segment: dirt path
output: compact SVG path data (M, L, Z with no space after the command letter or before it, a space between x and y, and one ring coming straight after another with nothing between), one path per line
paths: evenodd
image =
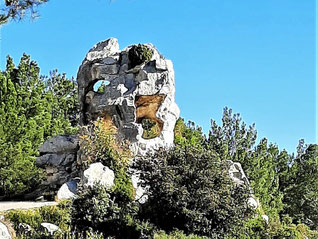
M5 201L1 202L0 200L0 212L14 209L23 209L38 208L44 206L57 205L57 202L42 202L24 201Z

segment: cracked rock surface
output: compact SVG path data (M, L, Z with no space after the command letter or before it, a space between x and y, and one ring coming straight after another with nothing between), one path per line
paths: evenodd
M174 100L175 94L175 89L174 72L172 62L164 58L152 44L142 44L129 46L122 50L119 49L118 41L114 37L96 44L88 53L79 68L77 79L79 90L80 112L80 124L84 125L99 118L110 117L122 138L129 140L132 152L136 154L145 154L150 151L157 150L160 148L168 148L173 146L174 135L173 131L175 126L176 121L179 117L179 109Z

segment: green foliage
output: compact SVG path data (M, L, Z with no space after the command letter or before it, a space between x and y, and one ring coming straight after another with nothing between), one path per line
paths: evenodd
M73 78L71 79L66 78L66 74L59 74L56 70L51 73L50 78L45 78L41 79L46 82L46 92L50 93L51 99L51 123L48 135L52 136L59 135L67 135L74 134L78 132L79 112L79 105L77 93L77 85Z
M284 201L287 206L285 212L289 214L293 219L294 223L300 221L311 227L311 228L318 231L318 145L313 144L306 146L302 146L304 142L300 142L299 150L301 148L304 148L298 151L298 155L294 160L290 170L289 178L288 179L290 183L285 189L285 195Z
M71 207L70 202L65 202L60 204L56 206L45 206L37 209L21 210L13 210L8 212L5 216L7 218L13 223L15 229L18 230L20 223L25 223L29 225L37 231L40 227L40 223L47 222L57 225L63 231L68 231L70 224L70 213ZM35 238L38 235L34 235Z
M130 178L127 174L126 170L122 168L115 172L114 186L113 186L112 190L117 193L117 196L121 202L122 201L128 202L134 199L135 197L135 190L132 184L132 182Z
M291 223L291 219L287 216L283 217L282 223L278 220L270 220L269 224L266 223L259 213L259 214L245 222L243 226L237 228L237 235L235 236L228 237L228 239L240 238L241 239L266 239L270 238L281 239L289 238L300 239L304 239L309 238L313 239L318 238L318 233L314 231L311 231L308 227L303 224L296 225Z
M153 53L152 52L147 46L140 44L132 46L128 53L129 58L130 62L130 68L134 68L134 67L143 63L146 62L150 61L151 58Z
M151 223L168 232L172 231L176 228L183 231L187 234L196 234L202 236L206 236L222 238L226 234L231 233L235 225L238 225L248 212L246 203L247 201L248 193L246 188L234 186L228 175L226 166L214 155L208 151L198 151L194 148L178 148L173 151L158 153L152 157L144 158L138 161L136 167L141 173L141 178L149 188L149 200L142 206L140 215L142 219L149 219Z
M18 195L27 192L38 184L40 177L40 172L34 165L35 158L38 153L38 147L44 140L44 136L49 127L51 118L48 109L50 108L49 95L44 91L45 87L43 83L39 79L39 69L37 65L34 61L30 61L30 57L23 55L17 69L13 63L12 58L8 57L6 72L0 74L0 195L9 196Z
M255 195L259 200L266 214L272 217L278 217L284 206L282 201L283 195L282 188L286 182L287 184L286 178L290 161L290 156L284 151L280 152L277 146L272 144L268 145L267 139L263 138L255 148L255 143L257 135L254 124L248 127L246 125L242 120L239 114L232 115L232 110L225 107L222 122L222 126L218 126L214 120L211 121L211 129L209 135L208 144L210 148L218 154L220 158L224 160L228 159L236 162L240 162L250 182Z
M174 131L175 139L174 137L174 142L177 147L181 147L183 148L188 147L193 147L197 149L197 150L201 150L207 146L206 141L207 141L205 136L202 132L202 128L197 126L196 126L194 122L189 121L187 125L185 124L183 119L179 118L176 123Z
M116 171L127 168L131 154L129 150L127 142L119 142L117 135L117 128L113 124L109 117L102 118L104 119L99 119L93 124L88 125L81 128L81 132L80 145L82 151L83 159L84 157L83 164L86 168L90 163L95 162L102 162L106 166L110 167L112 170Z
M181 231L175 231L169 234L167 234L163 231L159 231L161 232L157 232L154 236L154 239L208 239L208 237L203 237L195 235L186 235Z
M144 118L143 120L142 118L141 124L143 129L143 133L142 137L145 139L151 139L159 136L161 132L159 125L155 122L149 119Z
M75 92L74 85L69 81L62 77L57 75L48 81L49 86L47 88L44 80L39 77L39 68L36 62L30 60L29 56L23 55L18 66L16 68L11 57L8 57L6 71L0 74L0 196L9 197L18 196L29 192L36 188L40 181L41 177L41 172L34 164L35 160L38 155L38 148L48 137L58 134L65 134L73 132L67 125L76 124L76 119L70 120L70 114L75 116L70 109L73 105L69 102L77 98ZM61 120L61 113L65 118Z
M253 149L256 140L257 134L255 128L255 124L248 127L246 125L241 119L240 114L236 114L232 115L232 110L226 107L223 112L222 127L217 125L216 121L211 120L211 127L208 140L209 147L213 150L218 153L219 157L223 160L231 160L235 162L239 162L243 165L245 165L245 162L249 160L249 154Z
M117 238L140 238L143 233L148 230L136 219L138 208L135 202L127 198L123 200L123 194L113 189L107 190L104 186L98 185L84 189L81 189L78 198L75 199L73 203L72 218L72 227L75 227L78 231L84 232L90 229L101 232L106 236L114 236ZM115 189L119 189L116 186Z

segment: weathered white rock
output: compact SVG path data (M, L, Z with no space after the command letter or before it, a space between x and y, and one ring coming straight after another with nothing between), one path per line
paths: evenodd
M79 180L80 179L76 179L69 181L63 184L59 190L58 189L57 195L57 199L60 200L71 199L76 198L77 194L77 188Z
M0 223L0 238L3 239L12 239L12 238L6 225L1 222Z
M140 204L144 204L148 199L147 190L147 188L143 187L140 185L141 181L138 173L135 172L132 176L131 178L133 187L134 187L135 191L135 200L139 202Z
M263 215L261 216L263 220L264 220L267 225L269 224L269 217L267 215Z
M255 210L256 209L259 207L259 202L258 200L253 197L255 196L251 196L248 198L248 202L247 203L250 208Z
M51 235L52 235L56 232L61 232L60 228L58 226L51 223L41 223L42 230L43 230L47 232Z
M231 162L229 170L229 174L231 179L237 184L240 185L245 185L243 184L250 186L248 179L245 174L240 163L239 163L228 161Z
M231 160L227 160L226 162L229 166L228 172L230 177L235 184L239 186L244 185L248 187L250 194L250 196L247 201L247 205L252 209L254 209L254 210L258 208L260 203L259 202L255 197L253 194L253 192L248 179L244 172L242 167L240 163L229 161Z
M179 109L174 100L175 92L174 72L172 62L163 57L152 44L134 45L128 47L120 51L116 38L111 38L96 45L88 52L78 71L77 79L79 92L80 110L80 124L85 125L91 121L95 120L99 117L104 118L108 115L118 130L123 139L127 139L131 144L131 149L133 153L142 155L160 148L169 148L173 146L174 134L173 130L176 122L179 116ZM145 137L144 133L145 129L142 123L145 120L150 120L155 123L158 131L154 137ZM102 94L93 90L96 82L108 80L109 82ZM146 58L140 52L148 53L151 52L151 58Z
M96 184L100 184L107 188L109 188L114 185L114 180L115 176L113 171L106 166L105 166L101 163L100 162L96 163L90 164L88 169L84 171L83 176L83 182L85 187L91 187L95 185Z

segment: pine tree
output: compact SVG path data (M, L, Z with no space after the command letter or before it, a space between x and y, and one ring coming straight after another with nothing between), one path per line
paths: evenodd
M49 104L47 100L47 95L43 94L44 86L39 80L39 69L36 63L30 60L29 56L23 55L20 62L19 66L15 69L12 59L8 57L6 72L1 74L1 86L0 132L1 150L0 167L0 196L9 196L18 195L28 191L35 187L39 181L40 177L40 171L33 165L38 152L38 147L44 140L43 136L49 125L50 121L50 116L47 111Z
M39 76L39 68L36 62L30 60L29 56L23 55L18 66L16 68L11 57L8 57L6 71L0 74L0 196L12 197L13 196L18 196L31 191L37 186L40 180L41 174L40 170L34 165L35 160L38 155L38 147L48 138L54 135L73 133L76 131L77 118L77 95L75 83L66 79L64 75L55 75L47 82Z
M306 145L301 140L298 149L298 153L290 169L289 179L289 184L285 188L285 200L286 208L285 213L287 213L293 218L294 222L300 221L308 225L313 229L318 230L318 145L314 144Z
M56 70L51 73L49 78L42 78L46 83L46 90L50 95L52 104L51 105L51 115L52 121L49 133L48 134L53 136L57 135L66 134L73 134L78 131L79 111L79 106L77 92L77 85L73 78L71 79L66 78L66 74L59 74Z

